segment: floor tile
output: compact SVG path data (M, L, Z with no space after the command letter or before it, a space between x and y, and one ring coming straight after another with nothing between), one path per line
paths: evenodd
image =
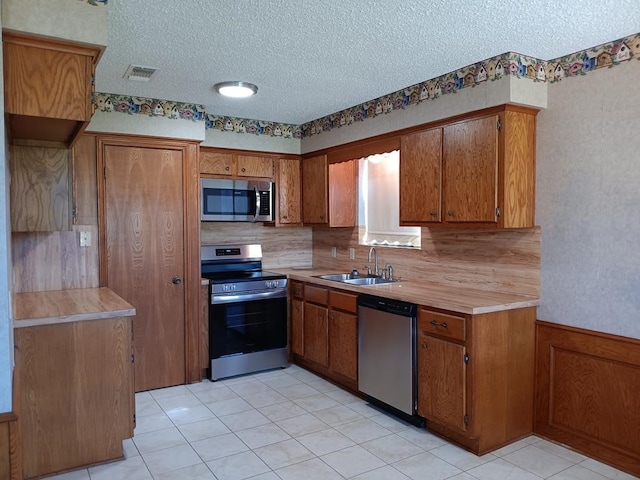
M322 393L306 396L302 398L295 399L293 402L300 406L304 409L309 412L314 412L325 409L341 405L337 401Z
M254 407L240 397L235 397L223 400L215 401L211 403L206 403L206 405L215 415L219 417L249 410L252 410Z
M304 369L300 369L290 372L291 375L300 380L306 383L309 383L323 378L307 370Z
M47 476L48 480L90 480L89 473L87 469L78 470L71 472L65 473L48 477Z
M388 465L383 467L370 471L354 477L352 480L410 480L408 477L393 467Z
M180 445L186 445L187 441L176 427L173 427L168 429L159 430L135 436L133 440L140 454L144 454L150 452Z
M153 478L150 472L141 456L135 456L124 460L89 468L89 473L91 480L112 480L116 479L139 480L145 480Z
M290 386L302 384L302 381L290 375L283 375L275 377L268 378L261 381L273 389L279 389Z
M494 480L498 479L519 480L540 480L540 477L498 457L497 459L465 472L480 480Z
M215 476L204 463L199 464L160 474L154 476L154 480L216 480Z
M149 398L141 400L136 399L135 404L135 412L137 417L154 414L163 413L163 411L159 404L151 396Z
M215 388L199 391L194 392L194 394L201 402L206 404L230 399L237 399L240 397L232 390L226 386L220 385Z
M128 439L123 440L123 451L125 458L130 458L130 457L139 455L139 452L132 438Z
M429 480L442 480L463 472L459 469L439 458L427 452L422 453L394 463L393 466L401 472L414 480L420 480L424 479L426 474ZM495 479L507 477L495 477Z
M321 459L340 474L347 478L382 467L385 463L368 451L359 445L356 445L322 456Z
M175 425L182 425L208 419L214 417L214 414L204 405L200 404L193 406L185 407L167 411L167 415Z
M550 477L549 476L549 480L609 480L608 478L600 474L579 465L575 465L571 467Z
M257 380L253 380L249 381L230 385L229 388L234 391L237 395L242 396L254 395L254 394L271 390L271 388L265 384Z
M487 454L482 456L478 456L452 444L446 444L431 450L429 452L455 466L461 470L466 471L498 458L491 454Z
M180 385L178 386L168 387L149 391L152 397L157 400L163 398L167 398L173 396L190 393L190 391L186 385Z
M289 400L279 393L274 390L270 389L269 390L257 393L250 395L245 395L243 398L250 404L254 407L259 408L270 405L278 403L286 402Z
M541 440L533 435L528 437L524 438L503 447L490 453L498 457L502 457L534 443L535 443Z
M314 412L313 415L315 416L330 426L336 426L362 419L365 417L343 405L339 405L334 407Z
M565 459L575 464L583 461L587 459L587 457L569 449L561 445L556 444L546 440L542 440L533 444L535 447Z
M396 462L423 452L421 448L405 439L395 434L384 436L361 444L361 446L368 450L379 458L388 463Z
M210 418L208 419L179 426L178 428L188 442L193 442L205 439L224 434L230 433L229 428L216 418Z
M278 388L274 389L290 400L294 400L302 398L313 395L316 395L320 393L319 391L313 388L308 385L303 383L297 384L285 387Z
M218 480L241 480L270 471L269 467L253 452L247 451L208 462L207 465Z
M230 433L194 442L191 443L192 447L202 459L206 462L227 456L246 451L249 449L234 433Z
M261 474L250 478L250 480L282 480L273 472L266 472L268 473Z
M224 424L233 431L237 431L265 424L270 423L269 419L256 410L255 409L239 413L219 417Z
M271 405L264 407L258 409L261 413L274 422L302 415L307 414L306 410L290 401Z
M334 428L352 440L356 443L361 443L388 435L391 433L390 431L367 418L363 418L363 419L337 426Z
M365 417L372 417L381 413L380 410L376 408L367 402L359 399L354 402L345 404L346 406L355 411L361 415Z
M536 447L535 445L530 445L502 457L503 459L516 465L543 478L546 478L570 467L573 463Z
M312 414L306 412L306 414L277 422L275 423L293 437L298 437L316 432L327 429L328 425Z
M345 405L356 402L361 400L360 398L350 393L340 389L331 390L326 392L326 395L335 400L339 403Z
M134 434L137 435L152 431L164 429L172 427L174 425L170 418L164 413L159 413L140 417L136 417L136 424Z
M304 461L315 457L310 451L295 439L291 439L257 448L253 451L273 470Z
M379 414L369 417L372 421L378 424L392 432L396 433L401 431L406 430L412 427L412 425L396 417L386 414Z
M397 433L401 437L406 439L427 451L438 447L448 443L440 437L432 434L423 429L415 427L408 428L410 429L403 430Z
M273 443L277 443L291 438L286 432L275 424L271 423L239 431L235 434L251 449L262 447Z
M612 480L632 480L638 478L636 477L616 469L598 461L594 459L588 459L578 464L581 466L595 472L600 474Z
M140 401L149 400L153 400L154 398L149 391L142 391L144 392L139 392L135 393L135 400L136 402Z
M189 444L183 445L155 451L145 454L141 454L144 461L152 475L155 475L202 463L201 459Z
M156 401L158 404L165 412L171 410L189 407L201 404L201 401L192 393L189 391L186 393L172 396L168 397L164 397L156 399Z
M349 447L354 445L354 442L334 429L330 428L325 430L302 436L296 439L316 455L319 456L339 450L343 448Z
M342 480L343 477L321 460L317 458L309 460L276 470L276 474L283 480Z
M323 393L331 391L342 391L338 386L328 381L323 379L318 379L320 380L316 380L306 383L310 386Z

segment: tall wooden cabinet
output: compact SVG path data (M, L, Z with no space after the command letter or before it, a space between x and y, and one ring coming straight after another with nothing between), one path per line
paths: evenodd
M434 225L483 226L503 228L532 227L534 223L535 155L536 110L523 107L504 105L447 121L439 122L430 129L405 135L401 138L400 173L400 222L404 225Z
M418 361L418 414L427 419L427 428L452 440L479 455L531 434L533 426L534 350L535 344L535 307L472 315L465 315L422 307L419 311L417 343Z
M276 183L277 205L277 211L276 226L283 225L300 225L302 221L301 196L301 181L300 160L293 158L280 158L277 162L277 176Z

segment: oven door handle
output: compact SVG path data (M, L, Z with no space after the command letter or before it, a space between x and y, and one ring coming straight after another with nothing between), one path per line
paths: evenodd
M212 304L235 303L246 301L280 298L287 298L287 289L278 289L276 290L272 290L246 294L248 293L242 293L235 295L212 295Z

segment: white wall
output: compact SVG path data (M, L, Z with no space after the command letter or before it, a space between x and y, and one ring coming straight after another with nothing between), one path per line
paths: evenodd
M538 312L538 319L640 339L640 153L640 91L637 87L640 77L640 60L633 59L626 64L598 70L583 76L567 78L548 87L548 108L538 114L536 221L542 228L541 303Z
M13 345L11 312L10 271L10 225L9 202L9 169L6 149L4 116L3 113L0 117L0 170L0 198L2 207L0 207L0 413L11 411L12 407L11 401L12 383ZM2 68L3 63L2 51L0 47L0 92L4 91ZM0 112L4 112L4 95L0 95ZM2 11L0 7L0 19L2 16Z

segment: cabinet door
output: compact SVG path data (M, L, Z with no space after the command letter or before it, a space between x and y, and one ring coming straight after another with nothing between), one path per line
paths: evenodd
M10 188L10 203L12 232L27 232L66 231L71 229L71 213L70 150L65 149L19 146L11 146L10 157L10 170L12 177Z
M316 362L324 366L328 366L328 334L327 330L328 324L328 311L327 307L305 302L304 307L304 347L305 358Z
M223 175L235 175L235 163L232 154L230 153L211 152L201 149L199 154L200 158L200 173L206 174Z
M274 163L272 158L259 157L253 156L238 155L237 160L237 176L258 177L273 178L274 175L273 168Z
M461 345L425 335L420 335L418 347L418 413L427 419L445 426L464 431L466 427L464 419L466 411L466 364L464 363L465 347Z
M444 127L443 154L444 176L444 199L445 221L450 223L459 222L496 222L498 167L498 115L497 115L452 124Z
M399 180L400 184L400 224L411 224L441 221L442 149L442 128L437 128L401 137Z
M327 159L325 155L304 159L302 163L302 202L303 222L306 224L324 224L328 223L328 214Z
M304 304L302 300L294 298L291 301L291 352L304 357Z
M278 196L278 204L279 208L278 221L279 224L298 224L302 222L302 215L300 202L301 194L301 182L300 163L298 159L278 159L278 175L276 185Z
M357 162L354 160L343 162L329 164L329 223L331 227L352 227L356 225L357 211L356 197L357 193L356 181L357 177Z
M329 367L334 371L356 381L357 381L357 371L358 367L357 360L358 345L357 324L357 316L353 314L331 310L329 316Z

